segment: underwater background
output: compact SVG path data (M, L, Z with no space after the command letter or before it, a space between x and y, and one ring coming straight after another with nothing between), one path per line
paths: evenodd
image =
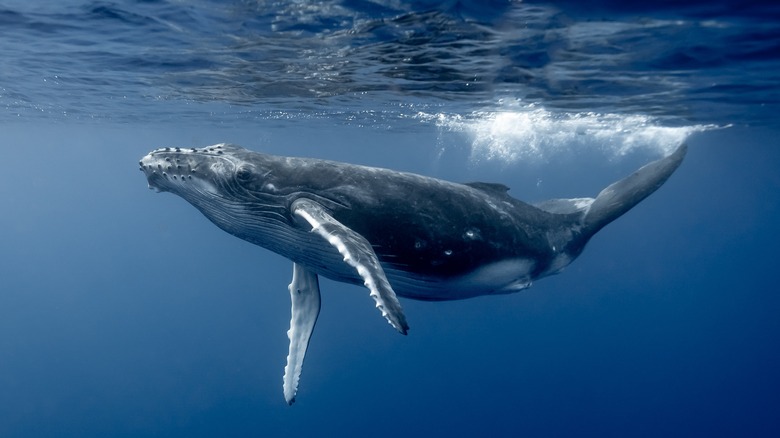
M331 2L230 0L44 1L0 0L0 437L483 436L780 436L780 293L777 285L780 201L780 7L776 2L736 1L577 2L344 0ZM322 311L307 355L296 404L288 408L281 393L290 307L287 289L292 270L290 261L222 232L178 196L151 193L137 163L145 153L162 146L200 147L225 141L272 154L315 157L403 170L459 182L484 181L509 185L511 195L527 202L596 195L602 188L686 142L690 152L680 168L659 191L596 235L580 257L562 273L517 294L433 303L401 299L411 330L401 337L378 315L365 289L321 279Z

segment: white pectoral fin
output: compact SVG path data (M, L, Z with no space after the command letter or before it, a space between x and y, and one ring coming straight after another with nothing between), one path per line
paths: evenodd
M324 238L344 257L344 261L355 269L370 292L370 296L376 301L376 306L391 325L403 334L407 334L408 326L403 311L394 291L388 281L376 255L368 241L362 236L336 220L318 203L309 199L302 198L295 201L292 206L292 212L303 219L312 227L312 231Z
M288 288L290 292L292 305L292 315L288 335L290 342L283 382L284 397L289 405L294 402L305 354L320 310L320 294L317 275L299 264L293 264L293 279Z

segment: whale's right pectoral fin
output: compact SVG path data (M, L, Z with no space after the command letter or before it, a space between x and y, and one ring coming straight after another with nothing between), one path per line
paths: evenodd
M370 292L370 296L376 301L376 306L391 325L404 335L408 332L408 326L401 305L387 279L376 254L367 240L362 236L333 218L321 205L310 199L302 198L293 202L291 209L293 214L303 219L312 227L311 231L316 233L329 242L343 257L345 262L355 269Z

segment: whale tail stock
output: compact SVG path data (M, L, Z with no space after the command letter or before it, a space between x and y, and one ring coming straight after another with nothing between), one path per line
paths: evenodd
M683 143L674 152L667 156L642 167L630 175L608 186L599 193L596 198L559 199L549 200L535 206L552 213L577 215L579 231L579 238L575 239L568 245L567 252L575 255L579 253L590 238L605 226L624 214L662 186L680 165L687 151L687 145Z

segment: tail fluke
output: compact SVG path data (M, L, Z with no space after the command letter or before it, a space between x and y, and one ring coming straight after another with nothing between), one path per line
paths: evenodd
M687 146L683 144L670 155L646 165L627 177L612 184L600 192L596 198L553 199L534 205L539 208L553 214L563 215L568 218L563 232L549 235L551 247L561 249L568 256L566 264L578 256L592 236L605 226L625 213L658 189L680 165L687 151ZM552 270L556 273L564 265Z
M683 144L670 155L646 165L627 177L614 183L602 190L588 208L582 220L583 232L588 238L608 224L628 211L658 189L674 172L682 162L687 150L687 145Z

